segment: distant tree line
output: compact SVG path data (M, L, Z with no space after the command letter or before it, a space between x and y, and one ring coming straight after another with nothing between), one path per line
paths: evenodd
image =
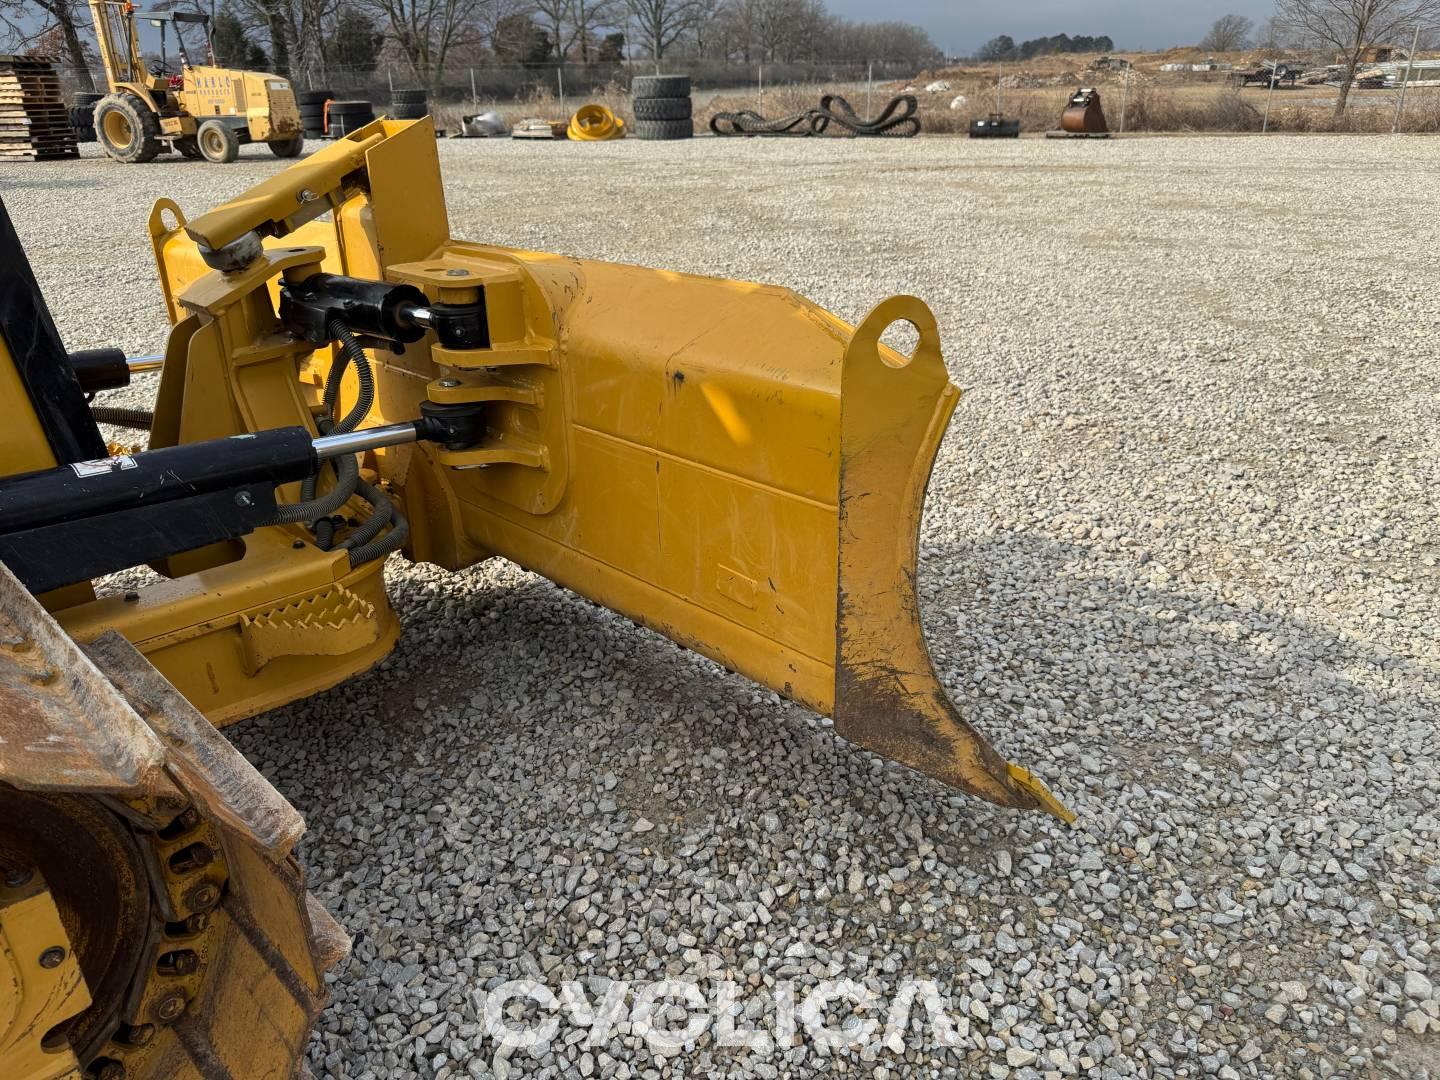
M607 63L638 59L749 63L819 63L873 59L924 67L944 58L923 28L899 21L856 22L829 13L822 0L222 0L212 28L216 58L222 65L274 71L321 85L329 72L361 77L383 64L408 73L407 81L438 88L445 68L494 64L543 66L562 62ZM94 51L85 37L89 22L85 0L0 0L0 29L8 29L9 48L31 47L40 35L57 42L79 75L93 61ZM209 0L172 0L171 6L210 9Z
M1063 33L1027 40L1017 45L1009 35L1000 35L991 39L976 53L976 59L984 61L1008 61L1027 60L1044 55L1079 53L1105 53L1114 51L1114 42L1108 35L1092 36L1080 35L1072 36Z

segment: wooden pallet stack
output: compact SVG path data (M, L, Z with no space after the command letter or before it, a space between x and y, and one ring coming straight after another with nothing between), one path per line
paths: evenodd
M79 157L79 150L61 93L60 83L51 60L43 57L0 55L0 159L20 158L47 159Z

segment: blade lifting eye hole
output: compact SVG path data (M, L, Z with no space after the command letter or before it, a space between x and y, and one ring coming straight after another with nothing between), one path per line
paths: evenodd
M881 333L879 342L904 358L898 364L890 357L881 352L882 360L893 367L903 367L912 359L919 342L919 332L916 326L907 320L902 319L894 321Z

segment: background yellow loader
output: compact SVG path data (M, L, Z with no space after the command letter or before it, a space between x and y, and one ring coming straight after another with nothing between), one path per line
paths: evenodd
M301 120L290 81L278 75L214 67L207 15L182 10L137 12L128 0L89 0L109 91L95 106L94 123L98 140L109 157L125 163L144 163L171 147L185 156L220 163L234 161L242 144L264 141L279 158L297 157L304 147ZM153 72L147 67L141 50L136 20L145 20L160 29L160 61ZM167 74L169 34L173 30L180 73Z
M125 383L134 364L113 350L66 353L7 218L0 214L0 386L11 406L0 436L0 1076L293 1076L346 936L308 895L292 851L304 824L215 728L328 688L382 659L400 632L384 589L384 559L394 552L454 569L505 556L831 717L844 738L997 804L1070 816L1036 779L995 752L949 702L932 669L921 629L914 582L920 511L933 458L958 396L943 367L934 317L915 297L890 297L855 328L783 289L495 247L450 237L431 122L376 121L224 205L191 220L169 199L155 204L148 226L171 322L153 414L113 418L150 431L145 452L108 454L85 395ZM879 342L894 321L914 324L920 343L908 358ZM105 586L105 575L148 565L152 583L122 592Z

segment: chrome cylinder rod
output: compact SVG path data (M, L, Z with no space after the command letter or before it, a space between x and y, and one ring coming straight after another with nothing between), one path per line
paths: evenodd
M405 422L397 424L371 428L364 428L346 433L322 436L313 440L312 444L318 458L322 461L343 455L413 442L419 438L416 422Z
M127 357L126 363L130 376L138 374L157 371L163 367L164 359L164 354L150 354L141 356Z

